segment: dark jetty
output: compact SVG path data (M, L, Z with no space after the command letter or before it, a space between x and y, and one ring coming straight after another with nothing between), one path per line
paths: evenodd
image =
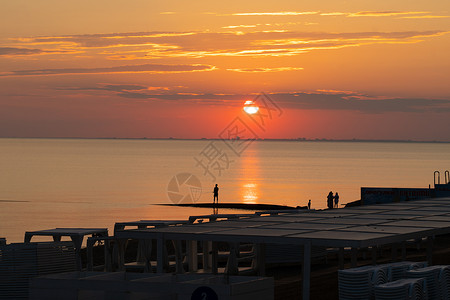
M217 204L209 203L184 203L180 204L160 204L158 205L173 206L188 207L211 208L236 209L247 210L282 210L303 209L307 209L306 205L301 207L300 206L296 207L287 206L283 205L265 204L255 204L233 203L221 203Z

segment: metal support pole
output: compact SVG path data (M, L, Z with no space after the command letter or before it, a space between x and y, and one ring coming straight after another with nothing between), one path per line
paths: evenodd
M340 246L338 255L339 259L339 268L340 270L344 269L344 247L341 247Z
M164 259L164 244L165 242L163 238L161 237L157 239L157 273L163 273Z
M372 264L375 265L376 265L377 261L377 246L372 246L371 249Z
M359 249L352 247L351 250L351 266L352 268L357 267L357 250Z
M104 252L105 262L104 271L108 272L112 272L112 254L113 252L111 248L113 247L111 245L115 242L108 239L105 239L104 244Z
M152 240L149 239L139 240L139 246L141 253L141 258L140 262L144 262L144 272L148 273L152 271L151 268L151 260L152 244Z
M88 239L87 242L87 271L93 271L93 246L95 243L96 242L91 239Z
M173 242L172 240L175 250L176 268L176 273L179 274L180 274L184 273L183 262L182 243L182 241L180 240L174 240Z
M227 262L225 270L226 275L238 275L239 273L238 265L239 247L239 243L233 242L234 243L229 243L230 251Z
M265 276L265 261L266 255L265 248L265 244L256 244L256 258L257 272L258 276Z
M77 269L78 271L82 271L81 249L83 238L83 236L73 235L75 236L70 236L75 248L77 260L76 262L77 264ZM55 236L53 237L55 241L59 241L61 240L61 236Z
M218 272L218 251L217 242L212 242L211 257L211 270L213 274L217 274Z
M126 245L128 240L126 239L118 239L118 262L117 260L118 266L118 270L121 271L125 271L125 253Z
M398 243L394 243L393 245L392 243L391 250L391 258L392 262L396 262L398 257Z
M203 244L203 268L204 272L208 272L211 270L212 260L211 252L212 250L212 242L210 241L204 241Z
M426 250L427 256L427 261L429 266L433 265L432 264L433 246L433 238L432 236L428 236L427 239L427 252Z
M187 241L188 260L189 270L191 272L197 272L198 270L198 258L197 241Z
M402 261L405 261L406 259L406 243L404 240L401 244L401 257Z

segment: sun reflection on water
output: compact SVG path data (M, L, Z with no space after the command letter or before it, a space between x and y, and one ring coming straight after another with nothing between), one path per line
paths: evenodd
M242 171L239 186L240 184L240 194L241 202L247 204L254 204L259 202L261 195L260 187L258 183L260 178L260 163L259 154L256 147L250 147L245 153L242 157L241 161L242 165Z
M243 202L247 204L252 204L257 203L258 197L258 188L257 190L258 185L255 183L246 183L242 185L243 191L242 195L243 199Z

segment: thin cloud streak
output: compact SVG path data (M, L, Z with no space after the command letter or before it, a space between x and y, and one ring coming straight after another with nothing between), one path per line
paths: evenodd
M33 48L28 48L6 47L0 47L0 56L7 57L28 56L34 55L55 54L71 54L80 53L79 51L67 50L45 50Z
M326 91L316 91L314 92L278 93L270 94L274 97L283 105L299 109L326 110L338 110L356 111L373 114L379 114L389 112L409 112L419 113L423 112L446 113L450 112L450 99L434 99L412 98L393 98L377 96L373 96L355 92L352 93L348 91L341 92L339 91L334 92Z
M351 94L347 92L341 94L316 92L297 92L293 93L273 93L269 94L283 107L304 110L356 111L371 114L380 114L388 112L415 113L429 112L438 113L446 113L450 112L450 100L441 99L400 98L372 97L368 95L362 95L357 93ZM239 106L242 105L242 99L247 99L253 95L245 95L195 94L181 94L177 93L167 94L151 94L140 92L124 91L116 94L117 96L126 98L135 99L161 100L180 101L189 101L198 103L217 104L227 103Z
M320 16L341 16L353 18L370 17L396 17L396 19L429 19L446 18L450 17L445 15L432 15L431 12L423 11L363 11L359 12L324 12L320 13Z
M428 38L443 35L449 32L441 31L434 31L384 32L360 32L346 33L302 32L273 30L269 31L241 32L197 32L165 33L159 32L112 34L81 35L62 37L45 37L22 39L20 41L23 50L26 45L34 47L38 44L57 47L59 51L87 51L87 49L103 49L96 54L105 55L107 59L127 60L142 59L154 59L183 57L194 58L199 58L211 56L255 56L291 56L316 50L337 49L345 47L389 43L414 43L419 42L418 38ZM41 51L51 51L51 49L37 49Z
M314 15L320 13L316 11L302 12L284 11L286 12L255 12L237 13L230 14L233 16L290 16L309 15Z
M450 113L450 99L401 98L394 98L383 96L375 96L354 91L324 90L317 90L308 92L276 92L268 94L280 105L285 108L304 110L355 111L370 114L380 114L388 112L411 113L433 112L434 113ZM126 99L133 99L155 101L173 101L188 102L212 105L222 105L226 104L236 106L242 106L243 100L254 97L256 95L245 94L201 93L193 93L177 91L177 88L157 87L148 87L140 85L125 85L103 84L105 85L90 87L77 87L61 88L58 90L79 91L104 91Z
M99 68L75 68L53 69L18 70L14 71L0 73L0 76L4 77L9 76L38 76L59 75L82 74L103 74L126 73L180 73L189 72L210 71L215 69L215 67L211 65L173 65L151 64L145 64L141 65L133 65Z
M450 18L450 16L434 15L425 15L423 16L408 16L400 17L400 19L437 19L446 18Z
M348 12L331 12L309 11L281 11L277 12L242 12L229 14L207 13L219 16L288 16L286 17L293 16L311 15L328 16L334 16L357 17L395 17L409 15L417 15L429 14L432 12L426 11L370 11ZM411 18L415 18L414 16Z
M24 55L30 55L41 54L43 51L40 49L21 48L7 47L0 47L0 56L5 56Z
M242 28L254 28L261 25L262 24L257 24L253 25L236 25L224 26L221 28L225 29L229 29Z
M305 68L297 67L278 67L276 68L250 68L244 69L246 68L240 69L227 69L227 71L239 72L244 73L257 73L274 72L293 71L303 70Z
M406 15L426 14L430 12L416 11L363 11L359 12L353 13L348 13L347 16L350 17L387 17L405 15Z

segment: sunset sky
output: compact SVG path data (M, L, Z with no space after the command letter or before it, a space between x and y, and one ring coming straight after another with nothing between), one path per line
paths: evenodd
M265 129L254 128L261 138L398 139L450 141L450 2L446 0L414 1L359 0L253 1L212 1L76 0L16 0L12 1L0 0L0 137L36 137L215 138L238 116L251 127L251 122L242 109L245 102L264 92L281 108L282 114L270 122Z

